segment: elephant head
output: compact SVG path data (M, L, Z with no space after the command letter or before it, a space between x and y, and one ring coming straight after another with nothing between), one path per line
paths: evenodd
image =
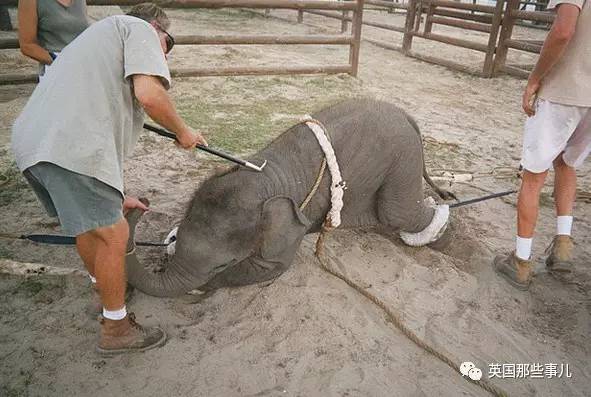
M145 269L139 262L130 247L126 262L128 279L133 286L148 294L156 296L179 296L195 289L208 290L228 286L243 285L276 277L290 265L297 249L310 224L291 198L279 195L270 195L260 177L258 181L245 181L253 177L249 171L233 171L206 181L196 193L189 209L178 230L175 253L161 272L153 272ZM133 239L135 226L140 215L136 209L128 217L130 228L130 243Z

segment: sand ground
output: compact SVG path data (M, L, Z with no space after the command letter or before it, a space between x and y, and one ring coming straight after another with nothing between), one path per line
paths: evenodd
M0 395L244 396L431 396L488 395L453 370L413 344L388 321L380 309L339 280L322 271L312 253L316 235L305 238L292 268L270 285L221 290L197 305L171 299L159 299L136 293L130 306L144 324L161 324L171 337L164 348L140 354L103 359L94 352L98 323L83 312L90 294L85 277L0 277ZM588 396L591 385L590 347L591 315L589 258L591 251L590 203L578 200L575 221L576 249L574 273L559 278L545 272L543 251L555 231L550 183L543 193L538 232L534 247L537 274L530 292L518 292L497 277L490 267L494 254L512 248L514 232L514 197L489 201L453 212L453 238L443 250L407 248L397 238L369 230L335 230L326 241L331 265L381 298L417 334L458 363L471 360L486 374L490 363L569 364L572 378L491 380L514 396ZM427 166L437 176L446 170L475 175L471 184L454 184L450 187L462 199L516 187L523 120L519 102L525 81L506 76L486 80L415 60L365 42L362 46L359 79L346 76L243 77L176 80L171 92L183 116L206 134L210 144L246 156L258 150L305 114L348 97L373 97L401 105L416 118L425 137ZM206 155L179 151L168 141L145 133L124 172L129 193L150 198L153 208L138 227L141 240L160 240L176 225L199 182L226 164ZM44 213L15 167L9 147L11 126L34 87L0 87L0 231L27 233L55 233L60 231ZM211 11L171 11L174 33L338 33L338 22L306 14L306 24L295 25L295 12L273 11L271 19L239 9ZM171 66L312 64L347 63L347 48L335 46L178 47L171 58ZM82 270L73 248L1 240L0 258ZM437 43L417 41L416 50L477 66L483 55ZM14 51L2 50L0 72L31 71L37 67ZM365 36L400 43L400 34L364 29ZM366 17L402 25L402 17L372 10ZM589 192L591 166L587 163L580 171L580 188ZM544 31L518 28L518 36L543 39ZM160 249L141 250L144 263L162 256ZM512 63L533 63L532 56L511 54Z

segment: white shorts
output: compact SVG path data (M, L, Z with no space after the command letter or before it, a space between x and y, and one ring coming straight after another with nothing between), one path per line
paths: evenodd
M536 114L526 120L524 131L522 158L521 163L524 169L534 173L541 173L551 168L554 160L563 152L563 159L566 164L572 167L579 167L591 151L591 108L559 104L545 100L539 99L536 104Z

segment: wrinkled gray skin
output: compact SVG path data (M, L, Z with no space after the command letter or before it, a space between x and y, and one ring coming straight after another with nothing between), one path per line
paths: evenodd
M176 252L163 271L155 273L145 269L132 254L127 257L128 281L144 293L156 296L179 296L195 289L207 291L222 287L246 285L276 278L290 266L304 234L318 232L330 207L330 173L326 171L319 189L307 207L302 212L298 208L311 189L317 177L324 155L312 131L304 124L298 124L288 130L250 160L256 164L269 161L261 173L242 168L234 168L225 174L213 177L203 183L197 191L177 234ZM414 232L422 231L432 220L435 211L423 204L422 178L424 170L422 142L415 122L400 109L388 103L371 100L348 100L312 115L324 124L332 142L347 189L345 193L341 227L347 228L383 224L395 230ZM136 212L129 221L132 234L139 217Z

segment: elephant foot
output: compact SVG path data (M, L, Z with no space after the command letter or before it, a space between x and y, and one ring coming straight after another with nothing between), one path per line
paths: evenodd
M449 205L436 205L432 197L425 198L425 204L426 204L435 208L435 212L431 223L423 230L416 233L412 233L401 231L400 236L404 243L410 246L423 246L434 242L441 238L447 229L449 217Z
M214 294L215 290L202 291L200 290L193 290L179 298L184 304L196 304L201 302L207 298L211 297Z

